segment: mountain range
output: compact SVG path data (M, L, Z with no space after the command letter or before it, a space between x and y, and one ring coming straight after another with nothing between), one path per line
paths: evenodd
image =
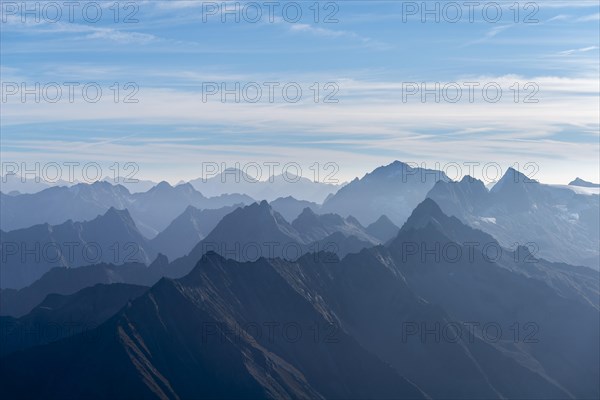
M579 265L585 265L597 269L600 261L600 250L598 246L600 239L600 196L579 194L568 189L545 185L530 179L513 169L509 169L498 183L489 192L481 181L467 176L459 182L438 182L428 194L428 198L435 200L446 214L456 216L464 222L490 234L504 246L509 247L517 245L528 246L539 256L554 261Z
M488 234L462 223L457 217L447 216L434 201L428 198L416 207L395 237L387 242L343 257L306 254L294 260L263 257L249 263L229 260L211 251L200 256L189 271L174 279L164 277L93 330L3 356L0 366L0 389L12 398L49 397L105 397L230 398L593 398L599 397L599 289L597 273L588 268L548 262L529 253L526 248L506 249ZM266 202L235 210L236 220L264 219L278 223L281 235L295 224L284 224ZM173 272L174 263L159 260L160 269ZM93 266L64 270L68 274L85 271ZM134 273L142 274L158 269L148 267Z
M112 207L105 213L89 221L77 222L69 220L59 225L42 224L23 229L19 229L8 232L0 231L0 247L2 251L2 266L0 270L0 288L21 288L29 285L51 269L55 267L71 268L104 262L119 264L130 262L149 263L157 256L151 244L138 230L135 223L127 210L118 210Z
M24 227L0 231L2 263L0 267L0 392L11 398L403 398L499 398L530 399L599 398L600 392L600 278L599 274L600 206L596 187L545 185L510 168L490 190L480 181L468 176L455 183L442 173L395 162L351 182L321 202L288 196L254 202L246 193L207 198L188 183L173 187L164 181L139 194L106 182L49 188L34 194L1 193L2 225Z
M241 170L234 168L229 168L220 173L210 177L194 179L189 182L195 189L208 196L217 196L230 193L244 193L255 199L271 201L281 197L291 196L297 199L312 202L321 203L330 195L338 190L342 184L316 182L303 176L298 176L291 173L267 176L253 176Z
M63 186L52 187L33 194L8 195L0 192L0 230L11 230L29 227L33 225L47 223L53 225L58 225L68 220L81 221L91 220L100 214L104 214L109 208L128 209L140 232L148 238L152 238L165 228L190 205L202 209L214 209L241 203L248 204L255 201L246 195L233 194L207 198L187 184L174 187L163 181L146 192L132 194L124 186L111 184L107 182L96 182L92 184L77 184L70 187Z
M394 224L399 225L404 223L412 211L426 196L429 191L437 181L450 181L444 172L425 168L412 167L405 163L396 161L388 165L380 167L360 179L357 178L343 187L325 201L320 212L333 212L345 217L352 215L364 225L372 224L382 215L386 215Z

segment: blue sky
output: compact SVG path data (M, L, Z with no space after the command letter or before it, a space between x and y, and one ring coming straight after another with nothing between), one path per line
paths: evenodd
M200 163L296 162L306 167L316 163L336 162L343 181L396 159L424 164L429 167L454 162L498 163L504 167L532 162L540 166L536 178L557 184L579 177L599 181L600 10L598 1L479 2L473 9L473 21L464 2L456 2L458 8L443 8L448 2L428 2L430 9L439 4L439 23L431 13L423 22L423 2L373 1L304 2L275 2L272 15L264 2L153 1L118 2L119 14L115 23L114 0L88 5L87 21L82 15L85 2L78 2L72 22L60 0L62 17L54 23L55 11L42 1L39 16L23 15L22 2L2 2L1 77L3 83L1 154L3 162L97 162L104 165L135 161L140 167L138 177L175 182L200 176ZM202 96L209 83L244 86L254 82L264 90L257 102L222 100L220 94ZM43 87L54 81L63 87L63 95L57 102L21 100L20 93L6 96L6 89L15 83L33 87L37 81ZM454 102L418 94L403 97L411 84L432 88L461 86L462 99ZM77 88L71 103L63 82L96 83L104 90L99 102L89 103ZM300 86L302 95L297 103L286 101L278 88L271 103L263 82ZM496 103L487 102L479 88L492 83L502 89L502 98ZM470 103L465 81L479 84ZM238 9L239 23L231 13L222 22L224 9ZM102 18L92 23L96 4L102 4ZM251 11L257 4L263 16L253 23ZM336 103L323 103L326 94L334 93ZM114 102L114 82L120 87L119 102ZM131 94L138 103L123 103L126 94ZM314 83L319 87L318 103L314 101ZM496 18L496 4L501 4L502 16ZM296 4L303 15L295 22ZM123 88L132 81L138 91ZM459 8L463 17L451 22ZM523 102L527 95L537 103ZM519 102L514 100L518 84Z

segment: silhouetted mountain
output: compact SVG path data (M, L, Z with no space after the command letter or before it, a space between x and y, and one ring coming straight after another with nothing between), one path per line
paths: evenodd
M493 237L444 214L434 200L426 199L417 206L395 238L385 246L372 247L340 259L332 254L307 254L294 261L261 258L254 262L238 263L209 252L185 278L174 280L162 279L148 292L92 332L9 355L0 362L0 388L12 398L44 396L99 397L259 397L392 398L421 396L419 390L434 398L597 398L599 394L599 290L598 274L587 268L549 263L520 248L513 251L500 247ZM269 229L250 231L262 239L293 237L293 228L264 202L236 210L223 219L224 233L239 220L242 233L256 220ZM177 260L169 265L163 255L145 273L157 271L179 272ZM291 335L290 325L303 335ZM54 369L45 368L51 360Z
M122 186L118 185L114 186L104 182L98 182L91 184L77 184L70 187L62 186L49 188L33 194L24 194L17 196L7 196L0 194L0 210L1 214L0 225L1 230L11 230L29 227L38 224L46 223L52 225L57 225L69 220L80 221L85 221L93 219L98 215L103 214L110 208L125 209L129 206L129 192Z
M306 208L310 208L313 212L318 213L321 206L319 204L311 202L304 200L298 200L290 196L286 197L281 197L274 200L270 202L271 207L276 211L282 215L288 222L295 220L302 212Z
M125 283L144 286L153 286L161 277L162 270L168 263L162 254L149 266L138 263L129 263L117 266L112 264L99 264L84 266L77 268L53 268L32 284L19 290L11 289L0 290L0 315L18 317L28 314L36 306L50 294L72 295L82 289L100 284Z
M377 220L365 228L366 232L375 238L377 238L382 244L397 236L399 229L387 216L383 215Z
M149 287L116 283L114 284L98 284L94 286L85 288L76 293L69 295L50 294L28 314L18 319L10 317L0 317L0 338L2 345L0 349L0 355L5 355L12 352L52 342L81 333L86 334L114 315L130 301L138 297L148 290ZM93 337L88 336L89 340L94 341Z
M153 239L151 241L153 248L173 259L186 255L204 238L210 233L223 217L244 204L241 203L236 205L213 209L200 210L192 206L188 206L182 214L172 221L170 225Z
M598 273L586 268L560 265L537 259L521 248L513 251L500 247L496 241L485 233L462 224L454 217L444 216L432 200L427 200L420 205L402 228L399 236L387 246L393 258L412 290L429 303L441 305L450 315L461 321L476 321L482 325L493 324L504 332L502 340L492 341L493 346L544 380L551 382L571 397L598 397L599 383L592 377L599 373L599 345L594 338L599 334ZM497 373L491 374L488 381L506 385L507 397L532 397L540 388L518 394L514 379L507 379L506 372L503 366ZM490 366L488 358L479 363L484 368ZM519 338L510 329L517 330ZM479 337L486 337L482 330ZM503 361L495 366L506 365Z
M199 191L209 196L215 196L228 193L243 193L255 199L271 201L281 197L292 196L297 199L320 203L330 194L338 190L341 185L316 182L305 177L299 177L290 173L271 176L253 176L238 169L230 168L214 176L196 179L189 182ZM263 172L267 172L267 166Z
M394 223L400 225L404 222L416 205L424 199L429 191L438 180L447 181L449 180L443 172L439 171L412 167L399 161L393 163L376 169L372 172L367 174L361 179L357 178L342 188L334 195L324 202L321 212L331 212L346 216L352 215L365 225L375 222L383 213Z
M131 209L132 216L137 220L142 221L144 228L151 233L148 237L153 237L164 229L190 205L200 209L214 209L241 203L246 204L252 203L254 201L247 196L238 194L209 198L204 197L201 193L195 190L191 184L184 184L173 187L166 182L162 182L146 192L132 195L134 205Z
M225 257L240 261L254 261L261 257L271 258L278 257L290 260L296 259L304 253L318 251L325 248L329 250L340 249L339 255L343 255L350 251L355 251L381 243L375 238L371 237L357 221L350 217L345 219L336 214L317 215L307 208L291 225L280 214L273 210L267 202L263 202L237 209L225 216L206 238L201 241L187 256L176 260L169 266L167 276L178 277L188 273L202 255L209 251L213 251Z
M1 391L14 398L39 396L97 398L115 397L228 398L423 398L422 393L388 366L370 354L344 331L335 331L324 337L308 335L309 327L327 328L332 325L331 317L316 308L283 279L274 266L262 260L249 265L226 260L215 255L207 255L188 276L178 281L162 280L125 310L98 328L98 342L87 343L82 335L8 356L1 363ZM271 335L251 333L250 324L261 330L275 322L274 327L293 325L306 334L293 336L276 327ZM40 375L43 362L52 358L54 367ZM38 377L38 385L25 384L34 376ZM58 371L62 374L68 371L68 379L58 379Z
M124 187L120 185L114 186L107 182L102 181L91 184L79 184L69 187L53 187L34 194L24 194L10 197L0 192L0 229L9 230L29 227L36 224L48 223L52 225L60 224L70 219L76 221L86 221L106 212L109 208L128 209L138 228L146 237L151 238L167 227L170 222L178 216L190 205L202 209L214 209L241 203L248 204L254 202L249 196L236 194L207 198L195 190L189 184L173 187L166 182L162 182L146 192L132 194Z
M599 244L600 240L600 196L594 195L578 194L571 190L542 184L530 179L510 168L500 181L488 192L484 190L482 182L475 179L464 179L460 182L438 182L427 196L437 202L445 213L456 216L464 222L493 235L504 247L514 247L515 243L525 246L529 245L537 247L536 255L553 261L599 268L600 258Z
M206 252L213 251L227 258L244 261L257 259L261 257L273 258L274 257L293 258L302 254L304 250L302 246L304 242L299 234L280 214L273 210L265 200L242 208L238 208L224 217L210 233L207 237L200 242L190 253L194 264Z
M600 184L596 184L588 181L586 181L578 177L577 178L569 183L570 186L588 187L592 188L596 188L600 187Z
M60 225L53 226L48 224L36 225L29 228L0 233L0 244L3 258L0 270L1 288L21 288L30 284L54 267L75 267L103 262L118 264L129 262L149 263L156 255L149 242L141 235L127 210L117 210L111 207L105 214L86 222L74 222L70 220Z

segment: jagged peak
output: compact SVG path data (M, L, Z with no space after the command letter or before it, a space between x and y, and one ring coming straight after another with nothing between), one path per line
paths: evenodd
M397 226L384 214L382 214L379 218L368 226L368 228L380 225L390 225Z
M350 215L345 219L346 222L350 224L358 227L363 228L362 224L354 217L354 216Z
M166 181L161 181L154 187L160 189L168 188L172 188L172 185Z
M98 217L111 217L115 216L119 218L121 218L132 219L128 209L118 209L113 206L112 206L102 215Z
M537 181L529 178L527 176L511 167L509 167L505 173L499 181L495 184L491 190L493 192L499 192L507 188L517 185L533 183L538 183Z
M484 186L485 186L483 182L483 181L469 175L465 175L460 181L461 184L480 184Z
M582 179L578 177L577 178L569 183L569 186L589 187L600 187L600 184L598 184L588 181Z

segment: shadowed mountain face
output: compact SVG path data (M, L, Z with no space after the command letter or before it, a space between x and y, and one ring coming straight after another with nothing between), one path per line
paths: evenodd
M3 357L0 367L1 391L15 398L49 397L149 397L372 398L417 398L423 394L436 398L596 398L600 393L597 377L600 372L598 274L586 268L550 263L534 257L523 248L512 251L501 247L492 236L461 223L458 218L446 216L434 201L427 199L416 208L395 238L388 243L340 258L317 253L306 254L295 261L262 258L252 263L239 263L208 252L188 275L178 280L161 279L154 287L95 330ZM234 211L234 221L254 222L254 218L273 218L271 235L293 236L293 226L278 217L265 202ZM177 264L160 257L148 269L130 269L127 279L181 273ZM63 270L73 274L93 267ZM51 359L54 369L46 370ZM40 385L29 384L35 378Z
M444 172L413 167L398 161L376 169L362 178L353 180L324 202L321 212L331 212L346 216L353 215L364 225L373 223L384 213L394 224L401 225L408 217L415 206L421 202L437 181L449 181Z
M145 264L131 263L116 266L111 264L101 264L85 266L77 268L55 268L51 270L31 285L19 290L11 289L4 289L0 291L0 315L19 317L27 314L50 294L71 295L85 288L101 284L125 283L146 286L150 286L156 283L162 276L157 271L163 272L163 267L169 264L165 256L159 255L155 261L148 268Z
M34 194L24 194L13 196L1 194L0 210L1 216L0 229L11 230L29 227L33 225L47 223L53 225L60 224L68 220L86 221L106 212L109 208L128 209L141 232L147 237L151 238L168 226L171 221L183 212L189 205L202 209L209 208L214 209L241 203L248 204L254 201L246 195L233 194L207 198L187 184L174 187L163 181L147 192L131 194L125 187L118 185L114 186L107 182L97 182L92 184L79 184L69 187L53 187Z
M352 218L344 219L334 214L319 216L306 211L309 218L297 219L298 230L270 208L266 201L242 208L227 208L200 211L190 208L172 223L166 232L148 243L140 234L137 239L151 249L147 252L151 254L153 249L189 254L176 259L171 264L164 255L158 257L149 267L128 265L123 268L101 265L86 267L78 267L91 262L72 265L76 271L64 270L53 270L29 287L18 290L4 290L0 295L3 303L0 312L4 315L22 315L30 310L48 293L72 293L71 284L78 289L83 288L77 282L88 285L98 283L122 282L149 285L154 283L162 276L177 278L189 273L200 258L208 251L216 251L229 258L244 261L254 261L261 257L280 257L295 259L304 253L324 250L343 255L380 243L376 238L372 237ZM213 224L217 225L199 244L197 238L201 237ZM113 234L106 236L114 241L120 235ZM132 258L119 260L123 262L140 261ZM126 211L113 210L117 214L127 215ZM133 270L142 269L140 274L130 272ZM137 243L132 239L123 243ZM217 223L223 213L227 215ZM145 258L144 263L149 265L149 259ZM47 265L47 271L55 265ZM111 248L105 244L103 248Z
M317 252L324 249L342 255L381 243L378 239L370 236L354 218L343 218L335 214L317 215L307 207L299 217L290 224L265 201L242 208L239 208L224 217L208 236L204 239L190 252L190 256L184 260L176 260L174 264L187 266L180 271L189 272L197 260L208 251L214 251L222 256L240 261L254 261L261 257L270 258L279 257L292 260L308 252Z
M69 221L57 226L45 224L7 232L0 232L0 246L2 250L2 266L0 270L1 288L21 288L30 284L54 267L75 267L103 262L118 264L129 262L148 263L156 256L149 241L141 235L127 210L118 210L111 208L105 214L86 222L77 222Z
M107 320L114 315L130 301L142 295L149 287L116 283L107 285L101 284L85 288L73 295L63 295L53 294L49 295L34 309L29 314L18 319L10 317L0 317L0 338L2 345L0 349L0 356L20 350L52 342L81 333L85 334Z
M45 394L56 397L64 395L89 398L124 397L220 398L422 398L421 392L387 365L369 353L345 332L333 330L323 337L311 335L309 329L332 329L330 315L318 310L283 279L272 265L262 260L249 266L211 255L205 257L191 274L178 281L162 280L147 293L97 330L97 342L89 344L80 336L20 353L4 358L2 365L2 391L16 398ZM44 372L40 386L25 388L23 383L37 374L35 366L28 370L20 368L29 363L41 365L42 358L49 360L58 352L62 355L54 369ZM56 373L61 374L67 371L70 379L57 379ZM87 365L86 359L94 359L93 365ZM265 329L270 326L272 330L270 334ZM106 384L98 386L99 379ZM289 326L297 330L293 334Z
M114 397L229 398L233 397L302 398L419 398L421 391L432 398L598 398L600 390L597 378L599 372L599 293L597 273L586 268L554 264L534 257L522 247L513 252L502 247L489 235L444 214L434 201L428 199L416 208L396 237L385 246L377 246L340 259L322 254L307 254L295 261L261 259L251 263L238 263L209 252L186 277L176 280L164 279L126 308L92 332L97 341L90 343L82 334L4 357L0 366L0 389L14 398L39 396ZM174 270L164 259L156 261L163 270ZM262 203L255 205L262 212L271 213ZM52 360L53 369L44 368Z
M466 177L460 182L438 182L427 196L437 202L445 213L456 216L466 223L491 234L505 247L510 247L517 243L522 246L528 246L535 255L554 261L588 266L598 270L600 259L600 213L600 196L579 194L567 189L554 187L533 181L513 169L509 169L503 178L488 192L478 180Z

